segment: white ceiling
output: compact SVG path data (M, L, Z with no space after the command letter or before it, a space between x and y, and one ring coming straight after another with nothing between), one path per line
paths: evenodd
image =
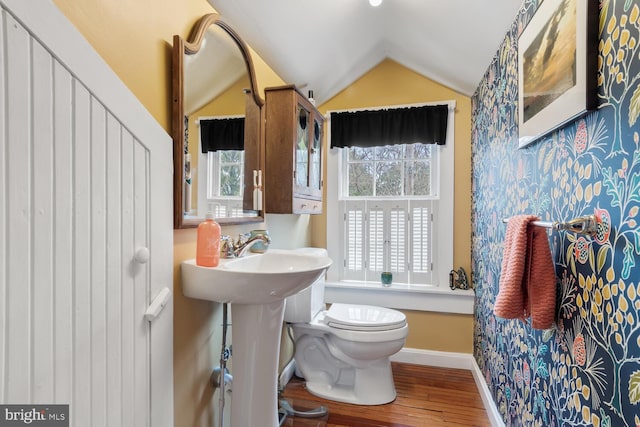
M225 21L289 84L294 84L304 91L313 90L316 101L321 104L348 86L384 59L389 58L429 78L465 95L472 95L514 20L523 0L384 0L379 7L371 7L367 0L209 0Z

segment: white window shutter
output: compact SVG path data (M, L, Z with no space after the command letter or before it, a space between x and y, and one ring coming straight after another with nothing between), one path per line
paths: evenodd
M411 205L410 228L409 232L412 237L411 250L411 282L416 283L430 283L432 270L432 256L431 252L432 240L432 201L412 201Z
M389 259L390 263L389 270L395 273L402 273L406 271L406 228L407 224L406 219L406 203L405 206L395 206L390 209L390 221L389 244Z
M386 202L388 206L386 210L387 232L386 238L388 242L386 249L386 257L388 260L388 268L393 274L393 282L398 283L408 283L409 278L407 261L408 247L407 248L409 232L407 220L408 214L408 201L402 201L396 200Z
M214 212L215 218L222 218L227 216L226 207L226 206L216 203L214 206Z
M393 272L393 281L397 283L407 283L408 278L407 269L407 211L408 205L407 201L379 201L367 201L367 224L369 240L364 244L368 249L368 256L367 281L376 282L380 280L380 272L385 271Z
M394 283L431 283L432 275L432 231L433 201L418 200L404 201L393 200L389 201L360 201L344 201L345 239L344 243L345 259L342 279L378 282L382 271L392 271Z
M364 266L365 254L364 240L365 218L365 207L363 202L350 202L345 202L344 215L344 262L343 277L347 280L365 280L365 270Z
M231 217L242 217L244 213L242 205L242 203L232 199L228 202L230 206L231 213Z
M378 204L376 204L369 209L367 215L368 213L368 252L368 265L367 271L374 273L379 273L385 270L385 238L384 216L385 218L384 208Z

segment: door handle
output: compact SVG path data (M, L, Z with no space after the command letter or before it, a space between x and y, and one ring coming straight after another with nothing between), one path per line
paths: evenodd
M171 292L168 287L164 287L154 299L145 312L144 316L147 321L151 322L157 318L166 305L169 300L171 296Z

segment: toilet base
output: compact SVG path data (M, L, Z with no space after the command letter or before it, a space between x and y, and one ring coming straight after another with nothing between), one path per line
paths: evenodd
M384 393L386 396L376 396L376 398L368 399L366 401L362 401L362 399L356 399L352 390L348 388L340 386L332 387L325 384L315 384L306 382L306 389L312 394L319 397L334 401L359 405L379 405L389 403L395 400L396 396L395 388L391 393Z
M312 394L319 397L334 401L359 405L379 405L391 402L396 399L396 392L389 360L382 359L375 362L369 366L363 369L355 368L354 379L354 383L349 385L335 384L327 384L326 382L306 381L306 388Z

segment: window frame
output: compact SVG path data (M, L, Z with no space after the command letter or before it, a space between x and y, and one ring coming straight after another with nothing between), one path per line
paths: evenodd
M327 176L338 179L327 179L327 249L334 262L327 272L326 280L325 301L329 303L351 303L372 304L393 308L468 314L473 313L474 294L472 290L460 290L452 291L449 287L449 272L453 269L454 167L455 133L455 100L454 101L414 104L406 106L440 105L446 103L449 107L446 144L438 146L439 198L434 209L434 218L432 224L432 260L433 266L431 283L407 285L394 283L391 287L382 287L380 281L357 282L342 280L340 272L344 258L344 246L341 239L332 238L331 234L342 230L336 224L343 224L344 218L339 202L344 173L340 159L342 150L334 148L327 150ZM330 142L330 112L326 113L327 125L327 138ZM383 108L406 107L404 106L388 106Z
M228 115L226 116L201 116L197 118L198 140L197 152L198 156L198 166L196 172L198 181L198 186L197 191L198 195L197 208L198 215L202 216L209 211L209 204L212 203L219 205L224 213L224 216L217 211L215 215L216 218L231 218L242 217L244 213L243 206L244 182L242 179L240 183L241 188L239 196L226 196L214 195L213 199L209 198L208 189L209 185L213 186L213 191L219 193L220 187L219 177L221 168L220 155L220 151L212 152L211 161L209 152L202 153L202 136L200 124L200 120L211 120L235 118L244 118L244 115ZM244 152L242 155L242 174L244 174ZM208 169L211 166L213 170Z
M198 212L208 212L210 203L217 205L221 210L216 209L214 212L215 218L231 218L243 216L243 190L244 182L241 182L241 195L237 196L222 196L218 194L214 194L213 198L209 198L209 186L212 186L211 190L215 193L220 191L220 181L219 177L221 172L220 151L215 152L199 153L198 168L197 172L198 176ZM244 170L244 154L243 156L242 165Z

